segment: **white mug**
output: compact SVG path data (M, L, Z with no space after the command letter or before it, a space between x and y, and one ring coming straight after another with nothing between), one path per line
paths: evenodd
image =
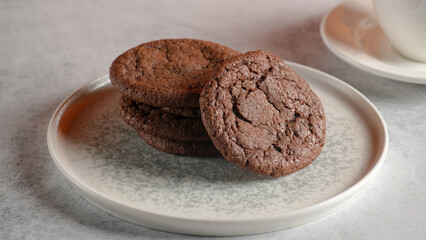
M378 21L383 31L394 48L404 56L413 60L424 62L426 62L426 0L374 0L376 15Z

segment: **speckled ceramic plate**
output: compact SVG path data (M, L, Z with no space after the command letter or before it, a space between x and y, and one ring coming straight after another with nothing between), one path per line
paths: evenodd
M342 3L325 15L322 21L320 29L322 39L327 47L338 57L342 60L360 69L375 75L399 81L421 84L426 84L426 63L417 62L404 57L395 50L385 36L375 18L373 4L371 0L349 0Z
M388 140L385 124L378 111L366 98L353 88L332 76L301 65L288 64L307 80L323 102L327 119L327 138L322 153L311 165L293 174L278 178L260 176L234 166L221 157L185 157L166 154L152 148L144 143L133 130L122 121L119 115L119 95L111 86L108 76L92 81L64 100L53 115L48 130L48 146L54 162L79 193L92 203L111 214L134 223L161 230L187 234L204 235L241 235L261 233L288 228L312 221L332 212L353 198L372 178L385 158Z

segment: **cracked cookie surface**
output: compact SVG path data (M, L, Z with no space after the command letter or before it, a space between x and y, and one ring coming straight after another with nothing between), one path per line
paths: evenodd
M279 58L271 53L259 50L231 58L225 61L205 86L200 98L201 116L207 131L215 146L227 160L241 167L257 173L269 175L276 177L292 173L305 167L312 163L320 153L325 140L326 122L323 108L319 98L310 88L307 82L303 79Z
M142 103L138 103L131 99L123 95L120 100L120 113L124 121L138 131L142 131L152 135L173 140L182 141L193 141L197 142L210 141L209 137L202 122L201 118L188 118L169 113L157 107L153 107Z
M205 83L210 79L212 73L220 63L229 57L239 55L240 53L224 46L212 42L190 39L165 39L142 44L123 53L114 60L110 68L110 75L111 83L123 94L139 102L158 107L199 107L199 96Z

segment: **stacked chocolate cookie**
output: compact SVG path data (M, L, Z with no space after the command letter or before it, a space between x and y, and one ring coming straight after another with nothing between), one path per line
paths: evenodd
M129 50L118 57L113 63L110 69L111 82L123 95L121 99L121 114L125 122L134 128L146 143L165 152L186 155L207 155L219 152L231 163L253 172L277 177L295 172L311 164L321 152L325 139L326 124L324 111L320 99L311 89L307 82L289 67L283 60L271 53L260 50L243 54L215 43L198 40L184 39L171 39L145 43Z
M112 84L123 94L120 101L121 115L125 122L134 128L145 142L153 147L168 153L187 155L208 155L218 153L205 129L200 116L199 97L204 85L211 77L218 65L228 58L241 53L215 43L205 41L188 39L170 39L150 42L142 44L125 52L115 59L110 68L110 77Z

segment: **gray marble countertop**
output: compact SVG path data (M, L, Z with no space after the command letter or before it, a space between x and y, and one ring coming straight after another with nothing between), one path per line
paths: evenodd
M47 125L54 110L65 97L86 83L106 74L113 59L125 50L142 42L165 38L194 38L214 41L243 52L258 49L269 50L286 59L316 68L339 78L361 91L381 112L387 124L390 138L388 155L382 167L374 179L356 199L338 211L316 221L294 228L271 233L233 238L240 239L425 239L426 229L426 86L397 82L372 75L359 70L341 61L330 52L321 41L319 25L324 14L341 2L337 0L319 1L302 0L226 1L167 0L153 1L55 1L51 0L31 1L7 1L0 1L0 228L0 239L198 239L196 237L163 232L135 225L112 216L92 205L78 194L61 174L50 157L46 142Z

